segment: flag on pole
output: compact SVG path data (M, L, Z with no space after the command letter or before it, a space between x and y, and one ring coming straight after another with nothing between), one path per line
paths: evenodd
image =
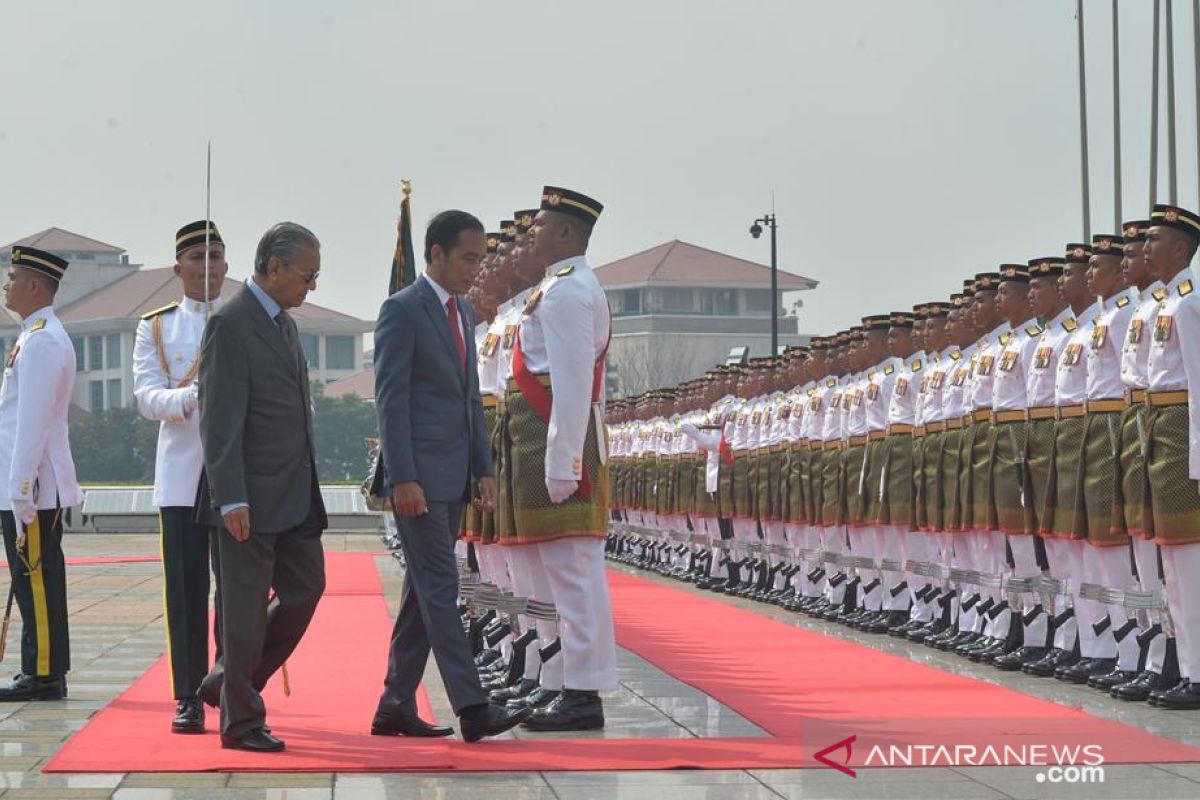
M402 183L403 198L397 228L398 235L390 272L388 294L392 294L413 283L416 278L416 267L412 241L411 188L411 181L403 178Z

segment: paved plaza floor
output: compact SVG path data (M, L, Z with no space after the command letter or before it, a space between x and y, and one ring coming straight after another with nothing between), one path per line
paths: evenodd
M233 773L42 774L42 765L98 710L122 691L165 651L160 564L143 562L68 567L73 669L70 675L70 700L0 706L0 800L23 798L118 798L122 800L252 800L374 800L378 798L426 798L508 800L642 800L733 800L737 798L1048 798L1155 798L1200 798L1200 764L1104 766L1103 782L1068 785L1038 780L1039 768L915 768L859 769L855 779L831 769L761 771L562 772L443 774ZM750 737L767 735L747 720L629 653L620 653L621 690L606 698L607 729L579 737ZM806 626L944 669L1000 684L1195 745L1200 745L1200 712L1166 712L1113 700L1091 689L1004 672L889 637L872 636L747 601L721 597L725 601L795 625ZM158 537L147 535L71 535L65 543L68 556L157 555ZM378 558L389 607L395 611L403 573L390 556ZM379 551L378 537L331 535L325 538L328 550ZM426 682L436 714L443 720L453 718L432 663ZM18 643L14 624L3 670L16 671ZM166 736L173 704L164 697L162 725ZM720 642L723 632L696 632Z

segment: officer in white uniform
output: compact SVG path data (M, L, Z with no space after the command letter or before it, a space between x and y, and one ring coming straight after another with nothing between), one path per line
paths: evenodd
M0 516L11 582L10 589L21 613L21 672L9 683L0 687L0 701L56 700L66 698L70 660L64 559L62 549L62 510L80 504L84 497L78 484L68 438L68 412L76 370L74 347L52 308L53 298L69 263L54 255L34 248L16 246L12 252L12 268L5 286L6 306L22 318L22 330L7 357L0 393Z
M176 234L176 262L174 272L182 284L183 298L143 316L136 333L133 368L135 397L139 411L145 418L159 421L153 500L159 510L168 652L175 712L170 729L176 733L203 733L204 708L196 693L210 666L208 655L208 618L210 546L210 530L192 520L203 459L197 410L197 383L201 339L209 314L216 309L227 268L224 245L215 223L203 220L184 225ZM219 628L214 638L220 647Z

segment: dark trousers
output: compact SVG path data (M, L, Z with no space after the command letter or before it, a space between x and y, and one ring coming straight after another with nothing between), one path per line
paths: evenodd
M396 514L398 533L406 561L406 573L400 608L391 637L385 686L376 713L376 720L416 712L415 695L432 649L453 710L458 714L469 707L487 702L457 608L458 574L454 553L454 544L463 508L463 503L428 502L428 514L412 518Z
M19 525L12 511L0 511L0 519L9 568L12 591L22 619L21 645L21 673L44 678L64 676L70 670L70 655L64 557L62 550L63 529L60 509L39 511L36 520L25 528L25 542L18 548Z
M164 621L166 627L173 696L176 700L194 697L209 669L208 651L209 639L208 635L210 575L210 528L193 522L193 509L189 507L165 507L160 509L161 550L164 573ZM214 626L214 637L218 644L218 659L220 655L220 598L218 589L216 622Z
M294 650L309 625L326 585L320 523L314 510L306 521L293 529L277 533L252 532L248 540L239 543L221 528L219 552L223 657L203 680L199 694L212 697L220 690L221 733L234 739L265 725L266 711L261 692L272 675L280 668ZM273 588L274 598L268 599Z

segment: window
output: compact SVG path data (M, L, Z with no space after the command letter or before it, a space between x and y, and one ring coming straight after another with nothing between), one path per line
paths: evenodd
M747 311L770 312L772 306L771 301L771 294L770 290L745 290L745 303Z
M87 368L94 371L103 369L103 337L97 336L88 337L88 361Z
M76 372L84 372L86 367L85 358L85 350L84 339L77 337L71 337L72 344L74 348L76 361Z
M665 288L660 290L661 294L661 307L662 311L689 313L695 311L694 292L689 288Z
M99 380L89 381L89 410L95 412L104 410L104 382Z
M122 379L111 379L107 381L107 407L110 409L120 408L124 406L122 388Z
M122 366L121 341L121 334L110 334L105 337L105 365L107 369L118 368Z
M621 301L622 313L630 315L641 314L641 290L636 288L623 290Z
M326 335L326 369L350 370L354 368L356 340L354 336L336 335Z
M704 293L702 304L702 313L709 315L732 316L738 314L735 290L712 290Z
M319 360L319 335L310 333L300 333L300 341L308 366L315 369L320 367Z

